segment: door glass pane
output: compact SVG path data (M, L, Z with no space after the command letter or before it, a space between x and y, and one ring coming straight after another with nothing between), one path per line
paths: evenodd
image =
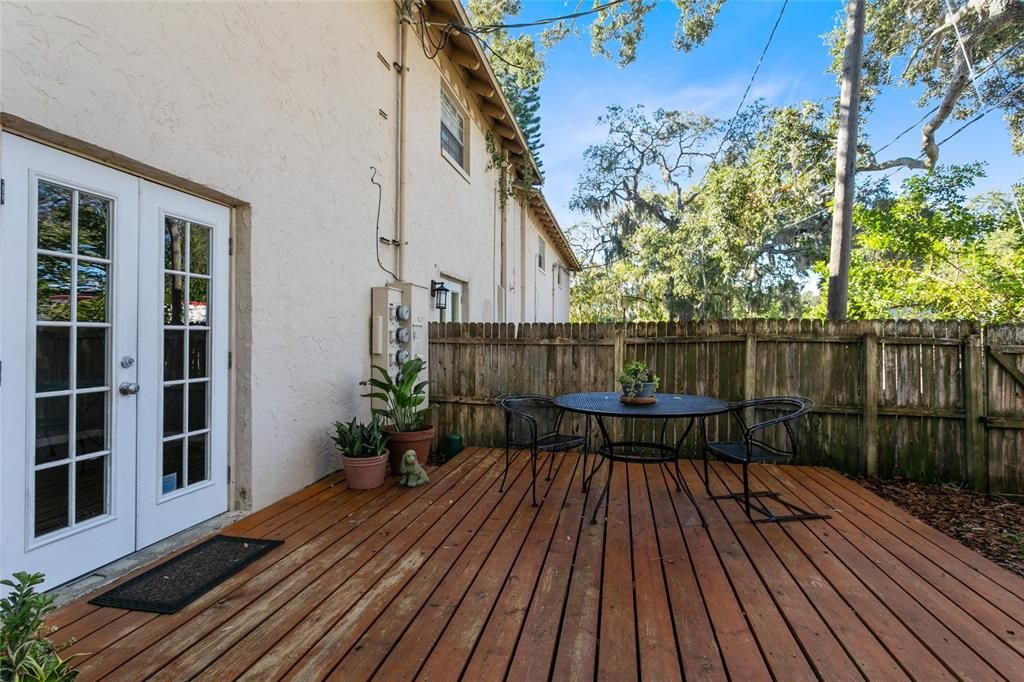
M77 304L77 319L81 322L107 322L107 301L108 269L106 264L79 260L78 265Z
M185 330L164 330L164 367L163 378L170 381L184 379Z
M69 523L69 464L36 471L35 478L35 536L40 536L67 527Z
M165 275L164 307L164 324L179 326L185 324L185 284L187 277L180 275Z
M36 391L43 392L66 390L70 387L70 343L71 329L67 327L55 327L39 326L36 331Z
M107 392L79 394L76 398L76 455L81 456L101 451L108 449L106 441L107 435Z
M167 270L186 271L185 262L187 226L187 221L167 215L165 219L164 232L164 268Z
M37 262L37 319L43 321L70 321L71 278L72 266L70 259L39 254Z
M76 332L77 336L77 388L87 388L103 386L107 386L107 364L108 350L106 342L107 328L85 327L79 327Z
M164 388L163 397L164 428L163 435L166 436L178 435L184 432L184 391L182 385L169 386Z
M106 485L108 456L102 456L75 463L75 522L79 523L106 513Z
M108 305L110 297L113 201L80 190L39 181L36 266L36 328L35 379L36 393L64 392L58 396L37 395L35 400L34 527L36 537L109 512L109 455L96 456L109 451L112 445L109 427L111 421L110 380L112 327ZM52 255L49 250L68 255Z
M208 479L207 443L208 437L208 433L189 436L187 449L188 453L188 484L191 485Z
M207 427L207 389L208 385L205 381L200 383L193 383L189 385L188 411L189 411L188 428L189 431L195 431L203 429Z
M78 208L78 254L106 259L108 252L107 238L111 204L109 200L80 192Z
M38 184L37 222L38 234L38 248L44 250L71 252L73 189L57 185L41 180Z
M191 223L190 228L189 248L190 262L190 272L197 274L209 274L209 242L210 228L199 224Z
M69 418L69 411L70 397L65 395L56 397L40 398L36 400L35 430L36 434L36 453L35 457L36 465L66 459L69 455L68 447L70 423Z
M189 303L189 325L206 326L209 324L208 307L208 279L197 277L189 277L189 290L190 294Z
M162 467L162 490L165 494L181 488L185 486L184 473L184 463L183 440L179 439L165 442L163 446Z
M207 357L207 337L209 332L202 330L189 330L189 378L202 378L208 376Z

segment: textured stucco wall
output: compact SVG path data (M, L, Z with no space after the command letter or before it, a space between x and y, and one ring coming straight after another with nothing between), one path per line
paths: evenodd
M395 155L395 73L377 59L396 60L396 10L391 1L325 3L4 3L2 7L2 108L6 112L241 199L251 205L251 231L246 242L251 260L251 429L253 506L257 509L299 488L338 466L326 433L331 421L367 411L356 382L367 374L369 289L388 280L376 263L377 190L369 181L371 165L383 184L382 234L390 237L393 226ZM500 259L500 216L482 132L473 124L468 182L438 152L440 69L425 58L411 34L408 59L407 216L409 246L405 278L425 285L442 270L469 281L470 320L493 320Z

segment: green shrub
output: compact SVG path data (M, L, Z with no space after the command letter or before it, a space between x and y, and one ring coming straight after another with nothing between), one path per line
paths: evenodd
M12 580L0 580L0 584L10 589L10 594L0 600L0 682L63 682L75 679L77 673L58 655L56 645L46 637L43 631L43 620L55 609L53 596L37 592L35 588L44 582L44 575L15 572Z

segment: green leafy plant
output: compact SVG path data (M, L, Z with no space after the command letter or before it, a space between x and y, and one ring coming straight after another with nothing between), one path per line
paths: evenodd
M633 361L626 364L622 372L619 376L618 381L622 386L624 394L631 397L635 396L643 389L643 385L649 383L653 383L656 390L660 382L660 378L656 375L653 369L648 367L643 361Z
M368 423L363 424L354 418L348 423L339 421L335 423L335 434L331 436L337 447L346 456L356 458L368 458L381 456L385 449L385 440L379 419L375 417Z
M375 365L371 368L376 375L359 384L371 387L371 391L362 395L384 403L384 407L373 407L373 413L394 427L395 431L404 432L416 431L422 428L425 416L423 411L419 409L426 399L425 390L430 381L416 381L424 366L424 361L420 358L413 358L403 364L394 378L390 376L385 368Z
M0 680L23 682L64 682L75 679L77 673L57 654L57 646L44 635L43 620L55 609L53 596L37 592L35 588L44 582L43 574L35 573L15 572L12 579L0 580L0 584L10 589L10 594L0 600Z

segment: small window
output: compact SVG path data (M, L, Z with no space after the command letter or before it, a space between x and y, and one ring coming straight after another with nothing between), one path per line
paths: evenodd
M546 244L543 237L538 237L538 251L537 258L538 268L541 270L545 270L546 264Z
M556 265L554 268L556 273L556 279L558 287L562 287L563 282L562 281L562 268Z
M465 156L465 118L451 96L442 88L441 95L441 147L448 157L465 170L467 166Z
M468 287L467 283L447 278L442 275L444 283L450 292L447 307L444 309L437 310L437 321L442 322L463 322L465 315L465 294Z

